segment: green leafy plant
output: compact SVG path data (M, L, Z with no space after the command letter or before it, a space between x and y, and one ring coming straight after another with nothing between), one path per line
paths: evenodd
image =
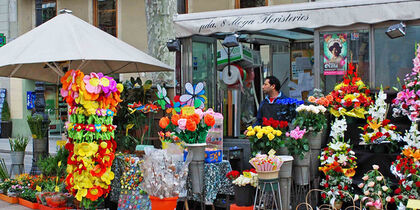
M50 120L44 121L43 117L41 115L37 114L36 114L32 116L28 116L27 121L28 124L32 134L32 137L35 139L42 139L48 135L48 131Z
M16 152L25 151L26 147L29 142L29 141L28 137L24 137L19 135L18 137L14 138L9 138L9 142L10 146L12 152Z
M37 202L35 194L36 194L36 191L30 188L25 188L22 192L18 197L19 197L25 200L35 203Z
M5 99L3 106L1 114L1 121L10 121L10 110L8 104L8 103Z
M327 120L325 114L326 109L325 107L320 105L316 106L312 105L304 105L302 104L296 109L297 113L297 115L293 123L296 126L300 126L298 127L304 128L310 132L316 132L316 133L321 131L327 127Z
M37 164L41 171L43 175L48 176L55 176L62 177L66 175L67 159L69 153L66 149L62 148L60 148L55 156L50 156L45 158L41 158L37 163ZM58 164L61 160L61 164L59 167Z
M304 159L305 154L310 151L309 150L309 144L308 139L304 137L305 132L306 134L306 129L303 129L303 130L298 127L295 128L295 129L291 131L286 133L286 135L288 138L286 142L286 145L288 149L290 154L295 156L299 156L300 159Z
M5 180L9 178L10 178L5 162L3 158L1 158L0 161L0 180Z

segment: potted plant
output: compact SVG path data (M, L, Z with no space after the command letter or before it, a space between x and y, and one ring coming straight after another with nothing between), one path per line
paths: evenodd
M250 170L244 170L241 175L238 171L233 170L229 172L226 176L228 179L232 180L232 184L234 185L235 199L235 204L238 206L252 206L253 204L255 192L255 188L257 187L258 183L258 177L257 173L254 168Z
M294 182L299 185L305 185L309 184L309 170L310 162L309 143L306 137L305 138L306 129L302 129L298 126L293 130L286 133L287 138L286 143L290 155L292 155L294 160L293 163L293 174Z
M1 113L1 138L10 138L12 135L12 121L9 119L11 118L10 111L7 100L4 100L3 107Z
M247 129L246 133L245 133L251 144L252 155L254 156L261 152L266 154L272 149L277 151L284 147L284 141L281 136L288 125L287 121L281 121L273 120L273 118L267 119L263 117L263 126L254 126L256 127L249 126Z
M385 101L387 97L382 88L376 97L375 104L372 104L369 108L367 120L367 124L362 127L363 132L360 136L361 141L360 144L365 145L369 145L372 150L384 153L376 148L385 148L380 145L386 145L391 144L389 153L395 152L398 148L398 142L400 138L399 134L396 130L396 126L390 123L390 120L386 119L386 114L388 109L388 105Z
M386 200L392 191L388 184L386 179L379 170L379 165L372 165L373 169L364 174L362 178L363 182L357 186L362 189L363 195L359 196L361 199L361 204L365 206L365 207L369 207L369 210L374 210L385 209L386 204Z
M327 126L327 120L325 114L327 109L323 106L319 105L316 106L312 105L306 105L302 104L296 109L297 115L293 123L294 125L307 130L307 136L309 143L311 149L321 149L322 133Z
M6 201L6 202L14 204L14 203L18 203L18 198L16 197L12 197L7 195L9 190L12 187L10 186L16 185L18 184L17 180L11 179L5 179L7 180L2 180L4 181L0 183L0 190L4 193L0 194L0 199Z
M149 195L153 209L159 210L160 209L172 209L176 208L177 201L179 193L185 186L188 173L188 165L191 160L190 159L183 163L182 152L181 150L173 150L171 151L151 148L147 148L145 152L145 157L142 170L143 176L143 188Z
M323 187L325 192L320 193L324 203L329 203L337 209L340 209L343 202L358 199L353 199L351 183L352 185L352 177L355 175L356 161L355 153L351 150L351 146L347 143L343 141L344 136L344 132L347 128L345 119L340 120L336 118L335 122L332 125L331 130L332 142L328 143L328 147L323 149L320 156L321 166L319 170L323 172L326 177L321 181L320 186Z
M26 147L29 141L27 137L19 136L15 138L9 138L9 142L11 150L10 157L11 155L12 164L23 165L24 163L24 159Z
M25 187L22 192L18 195L19 199L19 204L32 209L38 209L39 207L38 203L37 202L36 197L35 195L36 191L30 188L26 187Z

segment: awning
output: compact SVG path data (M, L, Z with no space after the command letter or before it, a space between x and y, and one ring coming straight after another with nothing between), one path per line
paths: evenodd
M358 23L363 23L372 24L392 20L403 21L420 19L420 0L412 0L344 0L345 1L323 2L315 2L283 5L218 11L196 13L177 15L174 19L175 30L177 38L195 35L207 35L220 32L229 33L240 31L257 31L267 29L287 30L297 28L310 28L314 29L326 26L346 26Z

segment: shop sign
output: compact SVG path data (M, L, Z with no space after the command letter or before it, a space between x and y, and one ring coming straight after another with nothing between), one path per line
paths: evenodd
M347 68L347 33L338 33L336 34L325 34L323 38L324 39L323 44L324 57L323 60L324 75L343 75Z

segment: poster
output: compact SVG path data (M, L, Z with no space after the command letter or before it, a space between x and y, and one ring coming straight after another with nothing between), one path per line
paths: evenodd
M324 44L323 48L324 54L324 60L323 64L324 70L324 75L343 75L347 68L347 34L344 33L340 34L325 34L323 38L324 38Z

